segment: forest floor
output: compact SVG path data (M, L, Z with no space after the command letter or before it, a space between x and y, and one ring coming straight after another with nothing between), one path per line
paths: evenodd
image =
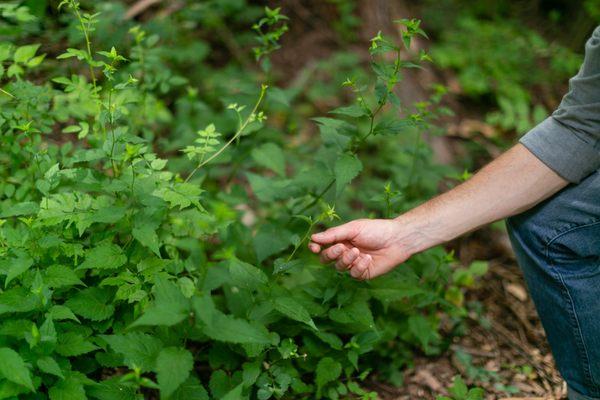
M433 399L451 385L453 377L459 374L471 385L481 387L486 391L486 399L557 400L566 398L566 387L557 370L534 306L527 292L522 274L512 255L506 233L502 231L489 229L455 243L461 259L480 258L483 252L490 252L489 240L493 241L489 272L482 278L477 287L469 292L467 301L478 301L483 307L482 316L470 315L468 334L457 339L446 353L436 358L422 356L415 359L414 367L405 373L405 386L398 388L378 382L371 382L371 387L378 392L383 400Z

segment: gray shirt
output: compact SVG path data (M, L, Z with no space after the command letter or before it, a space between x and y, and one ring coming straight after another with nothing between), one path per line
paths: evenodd
M563 98L558 108L553 114L538 125L521 138L520 142L543 162L562 177L571 182L577 183L590 174L600 169L600 26L598 26L586 44L584 61L577 75L570 79L568 92Z

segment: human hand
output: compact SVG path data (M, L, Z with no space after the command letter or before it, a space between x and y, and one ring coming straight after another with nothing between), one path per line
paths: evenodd
M321 262L326 263L335 262L335 266L338 271L349 271L352 277L360 280L371 279L386 273L409 258L413 253L413 249L408 238L406 226L397 220L379 219L359 219L312 235L309 249L314 253L320 253Z

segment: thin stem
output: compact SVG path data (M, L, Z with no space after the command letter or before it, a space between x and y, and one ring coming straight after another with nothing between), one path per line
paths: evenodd
M293 257L297 251L303 244L308 238L314 226L319 222L320 222L319 219L318 219L313 222L310 225L300 242L298 242L291 254L288 257L286 261L289 262Z
M83 22L81 15L77 6L73 5L73 9L80 24L85 39L87 52L89 57L88 64L93 85L95 93L97 89L95 73L92 64L93 58L91 48L91 43L89 38L88 29Z
M251 112L244 122L238 129L234 136L217 151L214 153L207 159L199 163L191 173L187 177L184 181L184 183L189 181L190 178L202 167L217 157L238 138L239 138L251 120L253 120L258 109L263 99L266 92L267 86L263 85L258 99Z
M112 141L110 157L113 171L113 176L118 176L118 170L114 158L114 154L116 141L113 124L112 100L112 94L113 90L112 88L109 90L108 101L109 122Z

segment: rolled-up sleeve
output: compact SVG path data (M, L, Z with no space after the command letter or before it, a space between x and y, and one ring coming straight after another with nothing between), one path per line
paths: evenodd
M522 137L519 141L549 167L561 176L570 182L577 183L600 168L600 26L596 29L586 44L584 61L577 75L570 79L568 92L563 98L558 108L553 114Z

